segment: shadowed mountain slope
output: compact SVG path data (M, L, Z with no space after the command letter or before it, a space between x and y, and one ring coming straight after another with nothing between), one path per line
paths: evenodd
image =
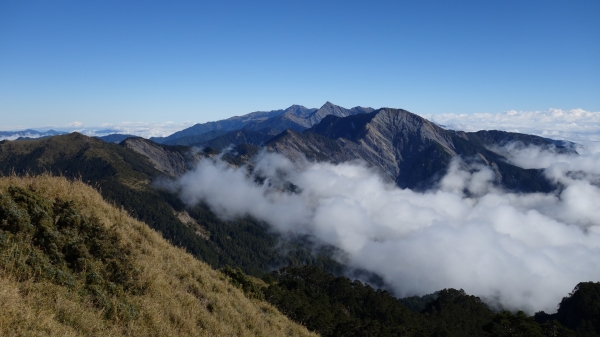
M262 145L274 136L272 133L266 132L268 133L243 129L241 130L236 130L201 143L194 144L194 146L207 147L220 151L230 146L235 146L243 144L248 144L258 146ZM262 131L268 131L267 129Z
M535 136L515 134L498 131L490 131L475 133L458 132L446 130L419 116L404 110L384 108L371 113L355 115L343 118L330 115L326 117L318 124L302 133L289 130L271 139L266 145L269 150L281 153L292 159L296 160L304 156L312 160L338 162L359 159L363 160L380 170L383 175L403 188L425 189L432 186L444 174L453 156L460 155L466 160L479 162L492 168L496 172L497 183L509 189L519 191L549 191L554 188L543 176L541 170L526 170L507 163L506 158L488 149L493 145L501 146L516 140L536 145L542 144L555 145L554 141Z
M109 134L109 135L94 137L106 142L111 143L119 143L128 138L134 137L138 137L137 136L129 134L119 134L115 133L113 134Z
M138 137L133 137L123 141L120 145L128 149L130 149L142 155L148 159L155 169L171 177L177 177L188 171L201 157L200 153L195 153L185 146L167 146L155 143L146 139Z

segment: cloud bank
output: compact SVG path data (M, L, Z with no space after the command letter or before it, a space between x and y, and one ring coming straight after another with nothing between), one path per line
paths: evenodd
M254 171L250 175L246 167L234 168L219 160L202 160L197 167L172 184L189 206L204 201L224 219L250 215L270 224L279 233L308 234L345 251L350 265L377 273L393 288L397 296L423 295L445 288L462 288L467 292L509 309L520 309L531 313L541 310L554 312L559 301L581 281L600 281L600 148L587 147L580 156L560 155L538 148L508 148L513 163L526 167L544 168L549 178L565 187L554 194L511 194L492 185L494 173L485 166L464 163L460 158L456 158L436 189L421 193L387 184L373 171L361 163L310 163L296 164L277 154L263 153L256 158ZM290 182L299 188L292 194L285 187ZM260 184L256 183L255 175L267 178Z
M190 127L195 124L191 122L177 123L168 121L168 122L157 123L135 122L123 122L116 124L107 123L102 125L99 127L84 127L72 130L91 136L102 136L114 133L125 134L129 134L145 138L156 137L165 137L183 129Z
M87 126L80 122L75 121L61 126L46 126L34 129L43 133L42 134L29 132L26 130L21 131L15 130L8 131L0 135L0 140L14 140L20 137L38 138L46 135L42 132L49 130L53 130L66 133L77 132L91 137L98 136L103 136L116 133L121 134L128 134L145 138L156 137L165 137L196 124L191 122L178 123L170 122L157 123L135 122L108 123L98 126Z
M501 113L447 114L422 115L426 118L450 129L468 131L490 130L491 129L532 134L550 138L574 141L600 141L600 112L593 112L580 109L563 110L559 109L549 109L544 111L509 111Z
M600 141L600 112L593 112L580 109L563 110L559 109L550 109L543 111L517 111L513 110L501 113L454 114L453 113L426 115L421 116L450 129L468 131L488 130L492 129L532 134L550 138L574 141ZM192 122L176 123L172 122L156 123L134 122L108 123L98 126L88 126L76 121L65 125L46 126L34 129L41 131L52 129L59 131L70 132L76 131L89 136L102 136L113 133L130 134L146 138L155 137L165 137L196 124ZM0 140L5 139L11 140L22 136L31 137L38 137L34 134L11 137L0 136ZM7 126L1 130L23 130L25 127Z

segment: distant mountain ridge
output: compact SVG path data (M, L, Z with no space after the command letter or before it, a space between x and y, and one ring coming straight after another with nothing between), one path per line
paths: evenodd
M99 138L107 142L119 143L149 159L156 170L171 176L179 176L190 168L191 157L185 154L190 146L204 148L208 151L221 151L228 147L247 146L245 151L256 152L261 147L280 153L293 160L304 157L314 161L325 161L336 163L360 159L378 169L384 178L402 188L423 189L433 187L446 172L453 157L458 155L470 161L477 161L490 167L496 174L495 183L511 190L547 192L555 188L543 175L541 170L527 170L510 164L502 147L511 143L555 148L560 152L575 152L573 143L530 135L498 131L486 131L470 132L447 130L428 120L405 110L388 108L375 109L359 107L348 109L326 102L320 109L310 109L296 104L286 109L256 112L219 121L195 125L164 138L132 139L130 135L113 134ZM164 147L173 145L184 146L172 151ZM246 157L235 159L236 165L242 165Z
M117 144L128 138L134 137L138 137L137 136L129 134L124 134L113 133L103 136L98 136L94 137L109 143L117 143Z
M43 131L39 131L32 129L25 129L27 130L13 131L0 131L0 140L15 140L21 138L36 138L52 136L64 134L67 132L56 131L54 130Z
M191 127L175 133L167 137L155 137L150 139L158 143L169 145L195 145L211 139L201 136L211 133L217 136L224 135L230 132L243 129L268 135L273 136L287 129L291 129L297 131L303 131L320 122L325 116L332 115L340 117L344 117L356 114L372 112L374 109L370 108L356 107L349 109L338 106L330 102L326 102L320 109L308 108L298 105L293 105L286 109L254 112L241 116L236 116L223 120L198 124Z

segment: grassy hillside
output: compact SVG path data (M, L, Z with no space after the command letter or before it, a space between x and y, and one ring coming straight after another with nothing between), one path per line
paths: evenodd
M144 156L123 146L108 143L76 133L39 140L15 141L0 141L0 176L38 174L47 172L73 179L79 179L95 187L105 199L127 210L131 216L146 223L175 245L181 247L217 269L226 265L239 266L245 272L255 276L260 276L274 267L286 265L317 265L330 271L340 267L325 255L314 256L309 249L297 245L289 247L284 254L277 248L278 238L263 224L248 218L222 222L208 207L201 205L188 210L176 195L154 188L150 182L162 175ZM164 147L182 153L186 149L180 146ZM241 146L236 149L240 152L257 150Z
M246 297L241 291L230 283L228 277L196 259L182 249L174 247L146 225L130 217L125 210L112 207L92 188L80 182L70 182L66 179L44 175L35 177L0 177L0 314L0 335L55 336L194 336L203 335L226 336L299 336L310 335L306 329L290 321L267 303Z

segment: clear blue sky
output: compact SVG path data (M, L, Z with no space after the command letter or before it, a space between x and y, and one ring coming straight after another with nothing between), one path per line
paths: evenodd
M0 0L0 129L64 124L77 121L90 125L128 121L155 122L204 122L255 111L284 108L296 103L315 108L328 101L347 107L362 106L403 108L420 114L492 112L511 110L541 110L550 108L600 110L600 1L507 1L283 1L83 1L26 1Z

